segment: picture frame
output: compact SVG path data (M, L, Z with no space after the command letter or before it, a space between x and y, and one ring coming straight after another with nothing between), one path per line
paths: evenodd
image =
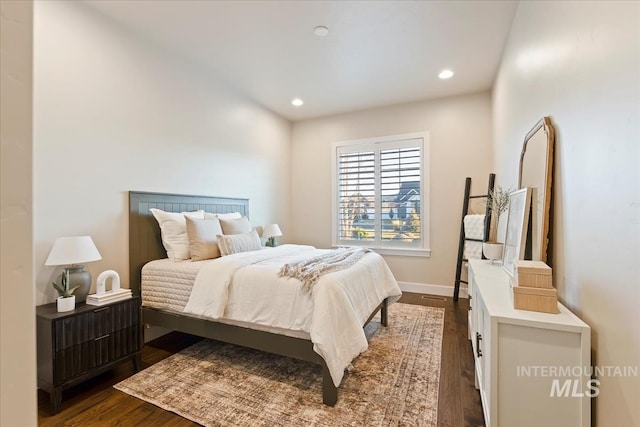
M532 188L528 187L510 194L507 221L506 234L503 253L502 267L512 278L515 273L515 261L523 258L526 242L526 237L531 206Z

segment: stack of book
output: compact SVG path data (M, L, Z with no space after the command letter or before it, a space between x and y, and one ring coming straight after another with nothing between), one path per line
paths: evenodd
M91 294L87 296L86 300L86 304L91 305L99 306L130 298L132 297L132 293L130 289L118 289L107 291L101 295L95 294Z

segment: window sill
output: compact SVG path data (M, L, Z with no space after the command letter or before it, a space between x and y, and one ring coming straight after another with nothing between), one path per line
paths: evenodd
M394 256L417 257L430 258L431 253L430 249L412 249L390 248L384 248L374 247L363 245L362 246L367 248L381 255ZM331 248L336 248L343 247L347 246L360 247L360 245L338 245L334 244Z

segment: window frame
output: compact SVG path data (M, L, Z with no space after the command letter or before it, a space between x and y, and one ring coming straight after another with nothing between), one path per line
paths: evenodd
M365 246L383 255L430 257L430 223L429 164L429 132L420 132L352 140L348 140L333 142L331 146L332 171L331 206L331 230L332 236L331 241L333 247L348 246ZM355 239L351 240L338 240L338 208L339 204L338 177L338 150L343 149L357 151L359 146L364 150L373 149L380 151L392 147L383 147L384 144L396 143L400 146L404 140L422 139L421 156L420 196L421 205L420 216L421 228L421 243L417 245L402 245L380 244L382 240L359 242ZM376 154L375 170L377 186L379 186L380 174L380 167L379 158ZM376 215L381 216L380 200L376 200Z

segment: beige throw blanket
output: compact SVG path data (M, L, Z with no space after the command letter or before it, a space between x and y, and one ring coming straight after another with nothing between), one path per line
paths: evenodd
M333 251L311 258L295 262L284 264L277 276L281 277L296 278L302 282L302 289L310 293L315 284L322 275L335 271L345 269L353 265L371 250L364 248L339 248Z

